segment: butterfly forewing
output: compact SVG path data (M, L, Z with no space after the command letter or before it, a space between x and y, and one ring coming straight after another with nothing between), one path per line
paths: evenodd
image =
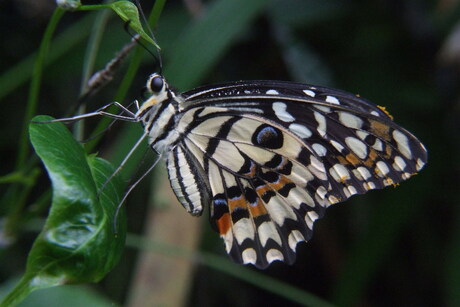
M205 207L209 207L211 224L224 240L227 253L238 263L251 263L262 269L277 260L294 263L297 243L311 239L314 221L324 215L325 209L332 204L343 201L353 195L395 184L410 177L422 168L427 159L426 150L414 136L393 122L391 117L384 109L354 95L341 91L295 83L272 81L246 81L203 87L178 95L168 87L160 75L154 74L148 80L152 95L139 109L136 118L143 123L151 147L161 153L165 153L171 185L179 200L189 213L199 216Z

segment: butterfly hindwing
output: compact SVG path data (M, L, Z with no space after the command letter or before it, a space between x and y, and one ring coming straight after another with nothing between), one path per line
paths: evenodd
M295 247L298 242L308 240L311 236L314 221L323 214L325 206L329 205L326 195L327 177L319 160L311 164L308 156L299 156L304 145L302 141L280 126L275 126L268 122L263 122L261 118L248 116L232 116L216 109L216 113L206 113L202 119L196 114L202 114L203 110L196 109L194 115L195 123L184 139L185 144L193 150L199 148L204 161L202 164L208 176L213 197L211 204L211 221L226 242L227 251L237 262L252 263L261 268L276 260L283 260L291 264L295 258Z
M208 204L211 197L209 189L208 179L205 175L199 161L200 156L198 151L192 152L190 147L185 148L183 144L177 144L169 153L167 159L167 167L169 179L173 190L183 207L192 215L201 215L204 206Z
M208 172L213 198L211 205L211 223L221 235L225 242L227 251L235 261L243 263L252 263L259 267L263 268L275 260L283 260L288 263L292 263L295 258L295 246L297 242L310 239L313 222L318 216L312 199L309 206L304 202L311 197L298 184L304 184L299 181L295 184L289 177L291 170L279 155L273 154L273 158L267 164L271 163L271 167L261 165L242 154L245 161L239 172L235 173L227 170L226 165L220 165L211 156L207 162Z
M426 149L413 135L393 122L391 117L385 110L355 95L337 90L295 83L274 81L243 81L219 86L205 87L185 93L188 108L200 106L218 108L239 114L253 114L259 116L265 121L272 121L299 136L324 160L334 160L329 163L333 169L329 171L337 176L344 174L342 165L354 170L355 175L364 182L363 190L383 187L407 179L423 167L427 159ZM369 170L380 174L380 179L368 174Z

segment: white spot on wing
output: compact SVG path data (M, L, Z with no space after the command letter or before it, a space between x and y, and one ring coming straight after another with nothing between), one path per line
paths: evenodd
M307 95L311 97L315 97L316 95L316 93L314 91L310 90L303 90L303 92Z
M316 194L323 199L324 199L326 194L327 194L327 190L322 186L321 186L317 188ZM316 221L316 218L315 219Z
M347 186L347 189L350 195L351 196L357 194L357 191L355 187L353 186Z
M360 140L354 137L347 137L346 139L345 137L345 142L350 149L361 159L365 159L367 155L367 148L365 143L364 143Z
M312 145L313 149L318 155L322 157L326 155L327 151L327 150L323 145L316 143Z
M309 167L308 168L315 176L322 180L327 180L327 177L325 173L326 171L323 163L314 156L312 154L310 157L310 161L311 163Z
M223 235L221 235L221 238L224 240L225 244L226 252L229 253L230 253L232 247L233 241L233 234L231 230L229 231L227 231L227 233Z
M310 230L313 230L313 226L314 222L318 219L318 216L316 212L312 211L308 211L306 215L305 216L305 221Z
M379 170L378 174L382 177L387 175L390 171L387 164L386 163L382 161L378 161L376 164L376 165Z
M271 239L278 243L281 247L282 243L282 242L280 237L274 226L273 222L263 222L258 228L258 232L261 244L265 247L268 239Z
M331 204L331 205L339 202L340 200L336 197L334 195L330 195L328 198L328 199Z
M289 235L288 238L288 242L291 249L291 250L295 251L297 243L305 240L305 239L301 233L301 232L297 230L293 230Z
M371 190L376 188L375 184L372 182L368 182L366 183L367 187L365 187L366 189Z
M244 263L247 264L249 263L254 264L256 263L257 257L255 250L252 248L246 248L242 253L242 258Z
M277 260L284 260L284 256L283 255L279 250L275 249L271 249L267 251L266 258L269 263L270 263Z
M361 119L358 117L354 115L347 112L338 112L340 122L347 127L355 129L359 129L361 128L363 123Z
M364 131L359 130L355 132L356 134L357 135L358 135L361 140L365 140L365 138L370 134Z
M314 116L318 124L317 130L318 132L321 136L325 136L326 134L326 120L325 116L317 112L314 112Z
M404 170L406 167L407 166L406 163L402 157L398 156L397 155L394 159L393 168L398 169L396 170L404 171Z
M285 122L292 122L296 119L293 116L286 111L287 107L287 106L285 103L281 102L276 102L272 104L272 107L274 111L276 116L281 120Z
M314 222L319 218L318 214L314 211L308 211L307 213L310 218L312 222Z
M239 245L240 244L241 245L243 241L247 238L249 238L254 241L255 234L253 226L251 222L248 218L242 218L237 222L233 225L233 229L234 235Z
M327 96L325 101L330 102L330 103L340 105L340 103L338 99L336 97L332 96Z
M393 136L397 143L398 150L407 158L410 159L412 158L412 154L409 147L409 141L406 135L404 134L398 130L394 130L393 132Z
M271 90L267 90L266 93L266 94L271 95L279 95L279 92L273 89L269 89Z
M340 152L342 152L344 148L341 144L333 140L330 140L331 145L335 148Z
M313 230L313 225L314 221L312 221L309 215L308 216L308 212L305 216L305 219L304 219L306 223L308 228L311 230Z
M419 171L424 167L425 163L419 158L418 157L416 164L417 162L416 166L416 170Z
M371 177L371 173L370 172L366 167L361 166L357 168L357 169L361 175L364 180L366 180L370 178Z
M293 123L289 125L289 129L297 135L302 138L307 138L311 137L312 133L308 128L300 124Z
M315 207L315 205L314 201L310 195L304 189L299 187L294 187L289 193L287 200L295 209L300 209L301 204L304 203L309 206L311 207ZM297 217L294 217L293 220L297 220Z
M350 178L350 174L347 168L343 165L339 164L336 164L330 168L329 171L329 172L332 176L337 182L342 182Z
M380 139L376 139L374 145L373 143L372 148L374 148L374 149L379 151L383 151L383 143Z

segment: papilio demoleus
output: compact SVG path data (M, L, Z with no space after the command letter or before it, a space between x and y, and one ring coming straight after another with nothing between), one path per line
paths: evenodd
M241 81L202 87L180 94L172 90L160 74L151 74L146 85L149 96L136 111L123 119L142 122L150 147L165 157L171 185L179 201L190 214L198 216L209 206L211 224L224 240L227 253L236 263L252 264L259 268L265 268L274 261L282 261L291 264L295 261L296 244L311 239L314 221L323 216L328 206L345 200L354 195L396 184L411 177L423 168L427 160L427 151L421 142L412 134L393 122L392 118L385 110L355 95L334 89L297 83L276 81Z

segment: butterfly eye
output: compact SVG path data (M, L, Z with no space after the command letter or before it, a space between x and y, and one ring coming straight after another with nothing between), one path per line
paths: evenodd
M156 76L152 78L149 85L150 85L150 90L154 93L158 93L163 89L164 83L163 78L159 76Z

